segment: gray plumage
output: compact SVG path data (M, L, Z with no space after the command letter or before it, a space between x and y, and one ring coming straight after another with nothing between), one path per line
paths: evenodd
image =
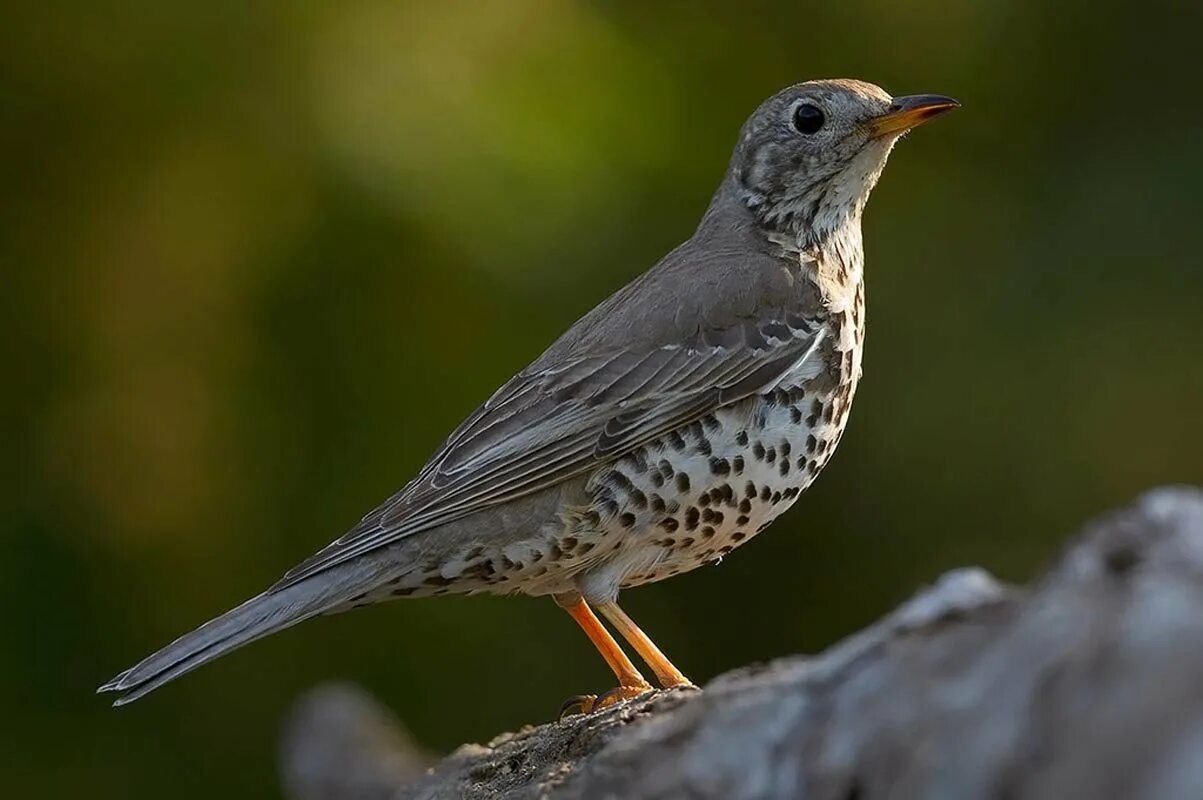
M791 503L830 457L845 423L859 375L864 326L860 216L894 142L903 131L878 122L908 110L877 87L854 81L819 81L792 86L766 101L745 124L727 172L695 233L650 270L581 319L540 357L501 388L457 429L411 482L337 540L297 566L266 592L186 635L100 688L125 693L116 703L128 702L241 645L316 615L401 596L486 592L581 596L594 603L613 599L622 586L637 585L718 559L767 525ZM824 122L816 132L800 132L797 117L801 104L819 108Z

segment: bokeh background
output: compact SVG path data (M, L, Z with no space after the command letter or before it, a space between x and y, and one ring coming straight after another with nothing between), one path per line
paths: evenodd
M383 0L97 4L68 1L9 5L0 23L0 340L6 389L0 393L0 706L7 745L0 749L0 784L11 797L188 798L274 797L277 730L294 697L325 678L357 680L390 704L423 744L439 750L552 716L566 696L611 685L604 666L572 623L547 600L478 598L396 603L312 622L235 654L129 708L112 712L92 688L152 649L259 590L406 481L461 418L576 318L687 236L707 203L744 117L771 91L806 77L861 76L897 93L945 92L965 107L905 140L866 213L870 328L865 379L840 453L790 516L722 564L628 594L626 607L696 681L754 660L819 649L877 617L948 568L973 562L1013 581L1032 578L1082 520L1161 482L1203 482L1203 103L1198 102L1200 3L825 0L821 2L431 2Z

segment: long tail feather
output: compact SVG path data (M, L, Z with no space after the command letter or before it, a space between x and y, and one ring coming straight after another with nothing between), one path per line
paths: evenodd
M253 598L174 641L100 687L97 692L118 692L125 693L114 702L115 706L127 704L144 696L170 681L242 646L334 608L342 603L351 592L344 582L337 581L337 576L326 573L276 592L267 592Z

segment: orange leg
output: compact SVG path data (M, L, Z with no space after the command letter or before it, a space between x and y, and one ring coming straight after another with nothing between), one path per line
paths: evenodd
M599 610L621 635L636 651L654 672L662 687L666 688L692 684L687 677L676 668L653 642L615 602L598 605Z
M600 703L596 696L588 695L569 700L562 709L562 713L575 709L585 713L626 699L630 699L651 690L652 686L647 682L583 599L563 606L587 635L617 677L620 686L602 696Z

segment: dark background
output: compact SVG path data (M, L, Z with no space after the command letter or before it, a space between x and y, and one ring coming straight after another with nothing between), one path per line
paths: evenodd
M565 696L611 685L604 665L572 623L548 600L471 598L402 602L309 623L218 662L123 711L110 710L93 688L146 653L264 587L406 481L456 423L579 316L688 235L718 182L740 123L765 95L800 79L841 75L873 80L895 93L944 92L965 105L902 142L865 216L870 331L864 380L841 452L789 516L722 564L626 595L626 607L697 682L753 660L819 649L870 621L951 566L977 563L1012 581L1033 577L1082 519L1164 481L1203 481L1203 115L1198 2L749 2L724 4L615 2L131 2L114 7L73 1L10 6L0 25L0 264L4 268L0 328L6 391L0 392L0 704L7 744L0 752L0 783L11 797L193 798L274 796L276 734L293 698L319 680L360 681L394 708L423 744L439 750L552 716Z

